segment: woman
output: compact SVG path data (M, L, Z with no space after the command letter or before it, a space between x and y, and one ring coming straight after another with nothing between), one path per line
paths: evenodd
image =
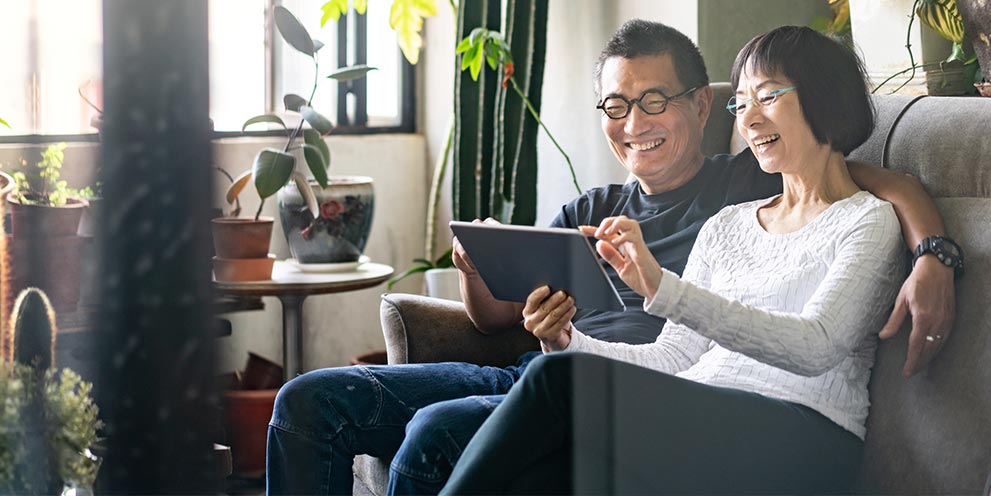
M775 197L725 208L703 226L682 277L662 269L647 249L635 220L612 217L585 232L598 238L597 250L629 286L645 297L644 310L669 320L655 343L632 345L595 341L570 324L574 300L544 287L532 292L524 310L525 327L540 339L544 353L577 350L652 369L650 373L629 365L614 365L614 380L633 375L650 384L636 402L646 423L635 428L656 441L650 473L642 474L658 492L843 492L855 476L860 457L869 402L867 387L878 332L895 296L902 275L900 231L893 207L854 185L843 157L867 139L875 118L860 62L848 48L808 28L783 27L752 39L738 54L731 77L737 94L726 107L736 116L736 126L766 172L783 174L784 193ZM512 482L536 466L555 466L553 460L570 459L572 367L587 367L603 359L580 354L556 354L536 360L466 448L444 492L462 494L519 490ZM569 476L561 472L544 474L547 480Z

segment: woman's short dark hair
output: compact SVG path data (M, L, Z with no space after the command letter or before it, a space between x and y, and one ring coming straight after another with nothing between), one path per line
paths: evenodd
M762 73L769 76L781 75L789 79L796 88L803 115L817 141L822 144L829 144L831 148L846 155L867 140L875 126L875 110L867 89L866 74L862 61L852 50L837 40L807 27L785 26L755 37L742 48L733 65L731 78L733 87L737 89L742 73Z
M698 48L687 36L675 29L661 23L639 19L634 19L624 23L612 36L600 53L593 72L596 96L601 98L601 70L606 60L612 57L619 57L630 59L642 56L653 56L667 53L671 55L677 78L685 89L709 85L709 80L704 62Z

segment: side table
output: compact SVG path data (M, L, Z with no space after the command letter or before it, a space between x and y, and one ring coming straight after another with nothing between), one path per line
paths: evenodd
M337 293L369 288L382 283L392 275L395 270L390 266L377 263L364 263L352 271L340 272L302 272L291 264L283 261L275 261L271 280L243 282L228 282L214 281L213 286L220 294L244 297L257 296L273 296L278 298L282 306L283 328L283 367L286 380L292 379L301 373L302 361L303 303L308 295Z

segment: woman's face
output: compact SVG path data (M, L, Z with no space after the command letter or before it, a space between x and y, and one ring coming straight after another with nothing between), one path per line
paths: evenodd
M752 69L741 75L735 94L738 103L749 100L742 111L737 113L736 124L738 132L745 138L763 170L769 173L793 173L812 156L829 149L828 145L818 144L803 114L796 90L786 90L795 84L780 74L764 74ZM779 91L771 103L761 104L775 91Z

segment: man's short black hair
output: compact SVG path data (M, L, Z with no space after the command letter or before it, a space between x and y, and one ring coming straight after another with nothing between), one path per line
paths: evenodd
M625 23L615 32L601 52L595 66L593 74L597 99L601 97L601 70L606 60L612 57L620 57L630 59L641 56L652 56L670 53L679 82L685 87L681 90L708 85L709 81L704 61L696 45L687 36L675 29L661 23L639 19L633 19Z
M733 87L737 88L742 74L758 72L770 76L781 75L789 79L796 88L803 115L817 141L822 144L829 144L831 148L846 155L867 140L874 128L876 113L867 88L866 74L862 61L852 50L837 40L807 27L785 26L755 37L742 48L734 62L731 78Z

